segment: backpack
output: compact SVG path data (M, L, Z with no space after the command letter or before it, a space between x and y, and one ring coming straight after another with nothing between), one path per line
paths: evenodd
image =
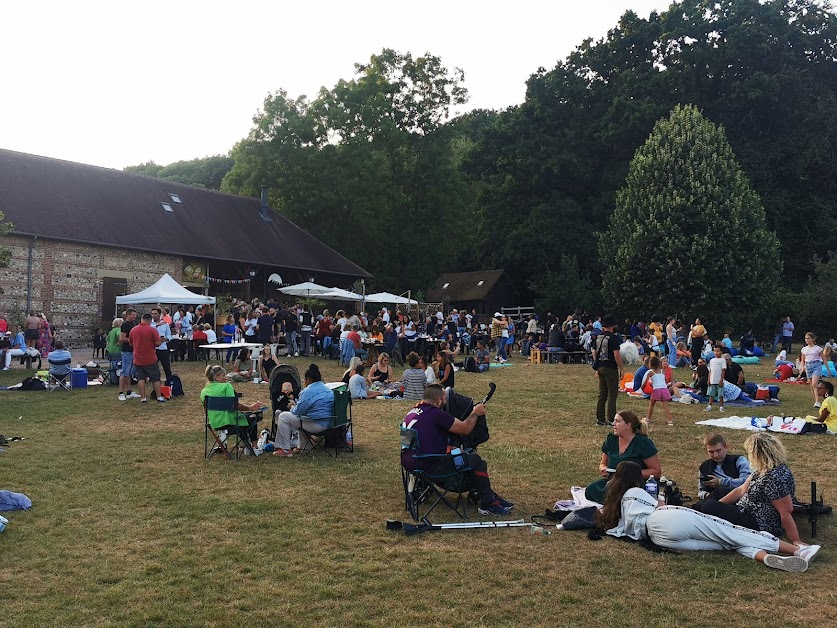
M463 362L463 367L464 371L474 373L478 372L477 366L475 358L471 356L467 356Z
M597 369L601 366L611 366L610 353L610 340L615 339L615 335L606 333L603 333L596 337L595 343L596 351L596 358L593 365L593 369Z
M23 381L19 389L19 390L24 391L42 391L48 389L45 383L39 379L31 377L26 377Z
M184 392L181 379L177 374L173 374L167 383L171 388L171 397L184 396Z

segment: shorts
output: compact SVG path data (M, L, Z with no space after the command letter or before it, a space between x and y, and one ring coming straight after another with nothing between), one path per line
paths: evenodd
M142 381L147 379L153 382L157 382L161 380L159 361L155 361L155 363L151 365L133 365L137 380Z
M122 352L121 354L122 368L121 372L122 376L130 377L135 378L135 368L133 362L133 352Z
M661 388L657 389L653 389L650 399L656 401L668 401L672 399L671 392L666 388Z
M707 395L710 399L714 397L718 402L722 401L722 387L718 384L709 384L707 390Z
M821 375L822 371L823 361L815 361L807 362L806 360L805 367L806 374L809 379L816 375Z
M35 329L26 329L24 332L24 340L37 340L40 336L39 330Z

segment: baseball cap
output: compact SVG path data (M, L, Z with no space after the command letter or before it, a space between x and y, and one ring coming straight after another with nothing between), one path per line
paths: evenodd
M499 317L503 315L499 312L495 312L494 317Z

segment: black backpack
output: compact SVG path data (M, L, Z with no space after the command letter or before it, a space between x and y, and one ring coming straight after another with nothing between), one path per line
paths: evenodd
M463 367L464 371L474 373L478 372L476 361L473 356L467 356L463 362Z
M174 397L180 396L184 396L184 392L181 379L177 374L173 374L169 380L168 384L171 388L171 396Z
M19 390L24 391L42 391L48 389L45 383L39 379L31 377L26 377L23 381L19 389Z

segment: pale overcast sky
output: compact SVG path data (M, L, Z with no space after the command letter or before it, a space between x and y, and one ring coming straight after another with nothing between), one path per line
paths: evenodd
M341 78L352 79L354 66L386 47L418 56L426 52L440 56L445 67L462 67L471 99L466 108L501 108L522 102L527 78L541 66L551 68L587 37L602 38L627 9L647 17L652 10L663 11L671 2L655 0L458 1L454 0L321 2L150 0L129 3L117 0L44 1L3 2L0 38L2 93L0 100L0 148L116 168L152 160L159 164L226 152L247 133L266 95L283 87L293 98L303 93L313 98L321 86L331 87Z

